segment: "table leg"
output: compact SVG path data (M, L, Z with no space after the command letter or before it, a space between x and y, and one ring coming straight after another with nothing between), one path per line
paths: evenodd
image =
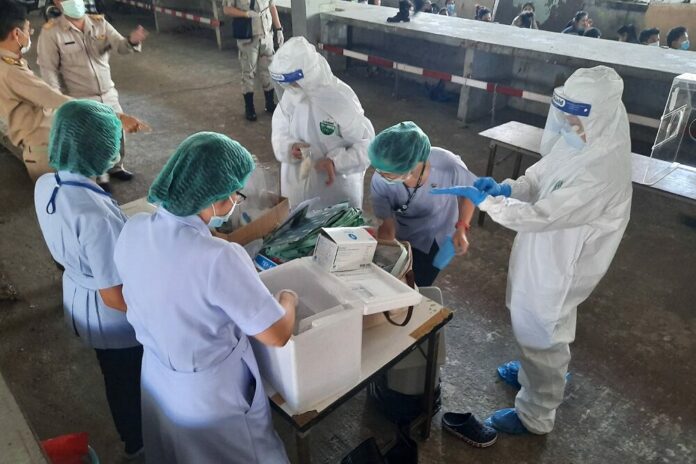
M158 18L157 13L157 2L156 0L152 0L151 3L152 10L155 27L156 32L159 33L160 31Z
M399 88L399 71L395 69L394 72L395 79L394 81L393 96L394 98L398 98Z
M302 432L296 431L295 434L297 453L298 464L311 464L311 456L310 435L310 431Z
M490 148L488 162L486 169L486 176L491 178L493 172L497 150L497 144L491 141ZM478 221L478 226L483 226L485 218L485 212L479 210Z
M518 152L516 155L512 178L516 180L519 176L521 168L521 165L523 154Z
M428 353L426 364L424 404L425 418L421 433L423 439L428 439L430 435L431 429L433 410L433 405L435 397L435 384L437 380L437 361L439 346L439 330L429 334L427 347Z

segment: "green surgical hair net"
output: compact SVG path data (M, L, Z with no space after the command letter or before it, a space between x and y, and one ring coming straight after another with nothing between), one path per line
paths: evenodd
M409 172L420 162L427 160L430 154L431 146L428 136L414 123L410 121L405 121L385 129L377 135L368 147L368 155L372 166L379 171L396 174L404 174Z
M190 136L182 142L157 176L149 190L148 202L159 204L172 214L182 217L196 214L216 202L229 197L245 184L255 167L252 155L239 143L222 134L211 132L200 132Z
M90 177L102 175L112 167L118 159L121 145L122 131L122 125L117 115L112 108L100 102L85 99L66 102L55 112L49 136L49 165L57 170L67 171Z

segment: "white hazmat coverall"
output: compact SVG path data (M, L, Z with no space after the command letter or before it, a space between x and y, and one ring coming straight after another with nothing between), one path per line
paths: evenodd
M517 232L511 253L508 276L507 305L511 313L513 331L522 352L519 380L522 387L516 397L515 406L518 416L529 431L539 434L549 433L553 428L556 410L563 400L565 377L570 359L569 345L575 338L577 305L585 301L607 271L621 240L629 219L632 195L629 124L622 100L623 82L613 68L600 66L576 71L554 95L541 146L542 159L531 167L517 180L504 180L511 188L511 198L489 196L478 206L496 222ZM591 107L587 116L572 114L576 109ZM585 143L578 142L578 134L585 136Z
M355 208L362 208L364 174L369 164L367 149L375 135L372 124L366 117L357 96L350 87L333 75L327 62L310 43L300 36L289 40L278 50L270 67L271 77L284 87L284 91L272 121L272 143L275 156L281 163L281 193L289 199L290 207L295 207L302 201L316 197L321 199L312 207L324 208L347 200ZM303 173L301 168L302 162L292 156L292 146L297 143L310 145L311 167ZM336 177L331 185L327 185L327 173L315 170L316 162L326 158L331 159L335 167Z

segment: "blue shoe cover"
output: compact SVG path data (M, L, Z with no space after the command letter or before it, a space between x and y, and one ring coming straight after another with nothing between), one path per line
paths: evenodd
M510 361L497 367L497 371L500 378L507 384L518 390L521 389L521 385L518 380L518 376L520 368L520 361ZM571 373L567 371L565 378L568 383L571 379Z
M497 370L498 374L503 381L507 384L519 390L521 386L518 380L518 375L520 367L520 361L510 361L499 366L498 366Z
M497 411L484 421L485 425L493 428L500 432L513 435L520 435L529 433L529 432L519 418L514 408L506 408Z

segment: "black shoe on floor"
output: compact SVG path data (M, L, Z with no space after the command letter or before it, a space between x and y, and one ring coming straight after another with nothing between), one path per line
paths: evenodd
M275 97L274 90L269 90L271 91L264 91L265 103L265 111L271 114L273 114L275 110L276 106L276 104L274 98Z
M244 98L245 106L245 116L247 120L252 121L257 121L257 115L255 111L254 103L253 98L253 92L243 94Z
M444 429L471 445L478 448L484 448L493 445L497 440L497 432L492 428L485 425L476 419L472 413L462 413L446 412L442 418L442 425Z
M131 461L135 460L141 456L144 455L144 446L141 444L138 448L134 450L130 450L128 446L126 446L126 448L124 452L124 457L126 461Z
M110 193L112 192L111 188L110 183L106 182L108 183L98 183L98 186L102 188L105 192Z
M109 174L111 178L115 178L122 181L129 181L133 179L134 175L133 173L127 170L123 169L120 170L111 172Z

